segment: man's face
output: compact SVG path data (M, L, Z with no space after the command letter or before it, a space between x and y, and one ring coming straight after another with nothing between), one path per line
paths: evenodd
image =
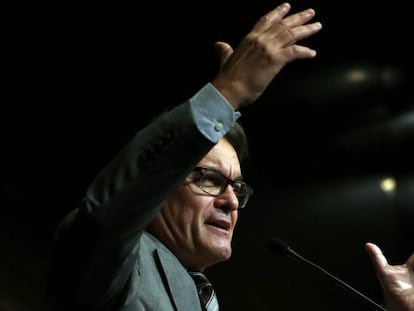
M196 269L202 271L209 266L228 259L231 255L231 244L233 232L238 218L238 199L229 184L224 193L217 197L209 195L202 191L194 180L198 173L192 172L182 185L178 187L166 201L160 213L150 227L155 230L158 236L175 254L187 269ZM217 145L199 162L198 166L213 168L229 178L234 179L241 176L240 165L235 149L225 139L221 139Z

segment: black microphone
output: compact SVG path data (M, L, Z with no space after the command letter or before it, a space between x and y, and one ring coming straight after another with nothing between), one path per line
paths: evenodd
M376 310L387 311L385 308L378 304L374 301L352 287L337 277L336 277L319 266L305 258L296 252L284 241L277 238L273 238L267 244L268 248L278 255L290 257L296 259L309 265L313 268L323 273L323 275L334 281L338 285L342 287L350 293L361 299L364 302L368 304Z

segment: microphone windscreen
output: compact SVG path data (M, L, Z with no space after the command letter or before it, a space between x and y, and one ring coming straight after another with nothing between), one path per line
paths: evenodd
M281 256L287 256L289 253L290 255L290 249L288 244L284 241L278 238L273 238L269 240L267 244L268 248L278 255Z

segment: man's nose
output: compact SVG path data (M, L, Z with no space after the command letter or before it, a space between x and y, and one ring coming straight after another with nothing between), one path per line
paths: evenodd
M237 210L239 205L239 202L234 190L232 186L229 183L226 188L224 192L218 197L217 198L218 207L224 210L224 209L229 210Z

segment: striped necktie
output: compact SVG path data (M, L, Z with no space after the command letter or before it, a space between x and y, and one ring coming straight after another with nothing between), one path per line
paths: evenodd
M200 272L189 271L189 273L193 279L196 285L200 299L203 310L208 311L219 311L218 301L214 290L211 283L208 280L205 275Z

